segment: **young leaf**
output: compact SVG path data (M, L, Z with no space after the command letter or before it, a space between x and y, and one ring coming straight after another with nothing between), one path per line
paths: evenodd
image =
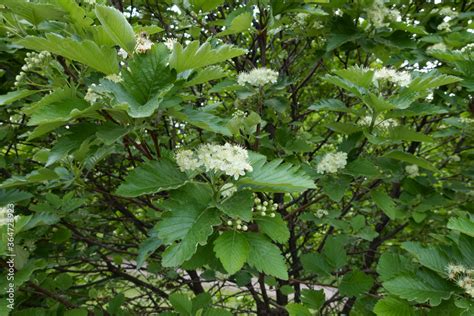
M208 238L213 232L213 226L217 225L221 222L218 213L216 209L208 208L212 198L212 190L207 184L201 183L189 183L179 189L171 192L170 198L163 203L162 207L168 211L156 226L158 236L166 244L173 244L164 251L162 258L162 265L166 267L175 267L180 265L191 257L196 251L197 245L205 245Z
M349 297L353 296L357 296L362 294L367 291L372 287L373 283L373 279L364 272L357 270L355 270L345 274L339 287L339 290L341 294Z
M315 187L314 181L298 167L288 163L282 163L282 160L278 159L267 163L264 157L259 157L252 165L254 170L242 178L237 182L244 187L248 187L257 192L299 192Z
M243 190L235 193L230 197L225 200L220 204L219 203L218 208L226 214L233 218L240 219L246 221L250 221L252 217L253 196L251 191L247 190Z
M101 5L97 5L95 8L95 12L97 17L107 33L111 37L114 42L125 50L130 54L132 54L134 50L136 43L135 38L135 34L132 27L122 13L115 8Z
M391 198L384 190L380 189L371 192L371 194L372 198L375 203L389 218L393 220L401 217L402 216L401 212L397 208L395 203Z
M72 38L66 38L53 33L47 33L45 38L32 36L28 36L18 41L19 44L27 48L39 51L48 51L82 63L91 67L105 74L113 74L118 72L118 63L116 50L110 47L98 46L95 42L88 40L78 41Z
M283 220L280 214L275 214L275 217L272 218L268 216L256 218L255 221L258 225L260 230L268 236L274 241L279 243L283 243L287 242L290 236L290 233L287 226L286 221Z
M412 306L411 306L405 301L398 299L394 297L387 297L380 300L375 304L373 312L378 316L414 316L416 315L415 311Z
M246 236L250 246L250 250L248 260L248 264L259 271L276 277L284 280L288 279L287 269L284 258L280 253L278 247L271 243L267 238L260 234L254 233L247 233Z
M150 194L166 190L175 189L185 184L187 180L186 174L180 171L172 162L163 159L158 161L149 161L136 168L126 177L124 182L119 187L116 192L117 195L128 197L134 197L146 194Z
M192 41L184 50L180 43L175 43L169 63L171 67L175 69L178 73L188 69L194 69L222 62L227 60L244 54L246 50L228 45L224 44L214 49L213 49L208 41L200 46L198 41Z
M236 231L226 231L216 239L214 243L214 251L216 255L220 260L225 269L229 274L233 274L240 270L248 259L250 249L249 244L244 234L240 233Z

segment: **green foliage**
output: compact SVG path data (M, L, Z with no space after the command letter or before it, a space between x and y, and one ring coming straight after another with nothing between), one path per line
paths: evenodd
M240 270L248 259L249 253L250 248L247 239L244 234L233 231L226 231L216 239L214 243L214 250L217 256L226 270L229 274L233 274Z

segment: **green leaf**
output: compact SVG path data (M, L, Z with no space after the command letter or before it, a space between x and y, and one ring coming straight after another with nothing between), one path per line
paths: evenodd
M0 189L0 207L4 206L10 203L13 203L22 201L30 199L30 198L34 196L28 192L17 190L16 189L12 190L8 190Z
M350 297L353 296L357 296L362 294L368 291L372 286L374 282L372 278L365 273L359 270L354 270L346 274L345 274L339 287L339 292L343 295Z
M141 268L145 262L147 258L161 246L162 242L161 240L157 238L156 234L152 234L152 235L142 242L139 246L138 250L138 254L136 262L136 268L137 270Z
M57 179L59 176L53 170L46 168L42 168L40 169L34 170L25 176L13 176L0 184L0 189L13 187L37 183L44 182Z
M285 306L285 307L288 312L290 316L310 316L312 315L308 308L301 304L295 303L290 303Z
M94 42L90 40L77 41L77 40L70 38L66 38L54 33L47 33L45 38L32 36L28 36L18 41L19 44L27 48L39 51L48 51L61 56L80 62L106 74L113 74L118 72L118 63L116 50L114 48L99 46Z
M158 161L149 161L136 168L126 177L124 182L119 187L116 192L117 195L128 197L134 197L142 195L156 193L165 190L175 189L184 185L187 180L186 174L180 171L172 162L163 159Z
M323 289L319 290L304 289L301 291L301 295L302 293L301 301L310 308L316 310L317 310L324 304L325 300L325 294Z
M314 273L323 276L330 276L333 269L331 265L326 258L326 257L319 253L310 253L301 255L301 260L303 267L306 272Z
M104 29L114 42L125 50L130 54L132 54L134 50L136 43L134 30L122 13L115 8L101 5L97 5L95 8L95 12L97 17L102 25Z
M280 253L278 247L270 242L267 238L260 234L256 233L247 233L246 236L250 246L250 250L248 260L248 264L263 273L274 276L283 280L288 280L288 273L284 258Z
M405 242L402 244L402 248L409 252L411 255L415 257L420 264L430 269L443 275L446 275L446 268L450 262L450 259L442 252L437 248L431 246L427 248L423 247L418 243L414 242Z
M327 258L328 263L332 265L333 269L338 269L342 267L346 264L347 260L347 256L346 251L344 245L345 245L345 241L344 237L340 236L330 236L327 240L321 253Z
M15 13L35 25L37 25L44 21L49 20L65 20L65 12L56 6L51 4L43 3L38 3L28 2L24 0L2 0L2 4Z
M242 190L235 193L217 206L223 212L233 218L240 219L249 222L252 218L253 196L252 191L246 190Z
M405 126L397 126L390 128L388 131L388 136L386 136L392 140L412 141L423 142L431 142L433 141L432 137L415 131Z
M223 31L215 35L218 37L233 34L242 33L246 31L251 27L251 23L253 18L252 16L252 12L245 12L241 14L236 16L231 22L229 26Z
M231 45L223 44L213 50L209 42L199 45L199 41L192 41L184 50L180 43L175 44L169 63L171 67L175 69L178 73L188 69L194 69L222 62L227 60L244 54L246 50L234 47Z
M351 182L351 177L342 175L343 176L326 176L321 179L321 185L325 194L329 196L330 199L336 202L340 201L349 187Z
M189 183L181 188L170 193L170 198L163 203L162 207L168 211L156 226L158 232L158 236L166 244L173 244L164 251L162 258L162 265L166 267L175 267L192 257L195 252L198 245L205 245L208 238L213 232L213 226L217 225L221 222L217 210L208 207L212 199L212 190L209 185L201 183ZM177 243L173 242L180 241Z
M368 89L373 85L373 81L374 71L372 70L368 70L362 67L356 66L352 66L352 67L345 69L336 70L334 73L340 77L350 82L355 85Z
M248 187L257 192L299 192L316 187L313 180L302 170L300 168L289 163L282 163L281 158L267 163L264 156L260 156L252 163L253 171L246 174L246 176L239 179L238 183L244 187Z
M377 189L379 190L375 190L371 191L371 196L376 205L391 219L393 220L402 217L402 213L401 212L397 207L395 203L391 197L382 189Z
M190 80L183 85L187 87L204 83L213 80L219 79L227 76L227 73L219 66L210 66L201 70Z
M386 252L382 254L379 260L376 270L379 276L382 281L386 281L391 279L402 274L405 274L413 272L414 268L412 263L410 259L404 256L398 254Z
M474 223L473 221L466 218L456 217L451 217L448 222L447 227L450 229L458 231L472 237L474 237Z
M191 316L192 308L192 303L190 299L189 299L187 295L180 293L174 293L169 296L169 300L174 309L182 315L187 315Z
M370 178L374 178L380 176L380 173L376 166L369 160L364 158L359 158L351 162L345 167L344 172L346 172L354 176L362 176Z
M4 105L8 105L18 100L22 99L38 92L34 90L17 90L15 91L11 91L4 95L0 95L0 106Z
M206 12L213 10L224 3L224 0L189 0L189 4L192 6L193 10L197 13L201 10L201 11Z
M332 122L330 123L324 124L327 128L338 133L349 135L357 132L362 130L362 127L356 124L340 122Z
M378 316L415 316L416 314L414 309L405 301L392 297L387 297L378 301L375 305L373 311Z
M415 164L421 167L431 171L436 172L439 170L433 166L429 161L420 157L417 157L411 154L404 152L396 150L394 150L384 155L384 157L398 160L406 162L411 164Z
M377 95L371 92L370 92L366 95L362 97L363 102L375 112L378 113L397 108L397 106L396 105L391 103L385 99L382 95Z
M249 244L245 236L241 233L234 231L226 231L216 239L214 243L214 251L224 267L227 272L232 275L241 269L247 260L249 255L250 247L249 249Z
M174 110L170 110L168 113L178 119L202 129L209 131L227 136L231 136L232 135L229 129L225 125L226 122L221 118L212 114L203 111L199 111L191 109L185 109L180 111Z
M420 272L417 276L409 275L402 275L391 279L383 283L384 288L391 293L409 301L415 301L419 303L424 303L429 301L431 305L435 306L440 304L442 300L450 299L451 293L454 289L454 286L447 281L433 273L424 272Z
M319 111L327 111L346 112L350 112L350 108L346 107L346 105L341 101L337 99L324 99L322 100L321 100L315 104L311 105L308 109L310 110Z
M290 234L289 230L286 223L282 218L280 214L276 213L274 218L268 216L260 217L256 218L255 221L258 225L260 231L264 233L268 236L274 241L283 244L289 240Z
M433 89L443 85L445 85L461 81L462 79L458 77L442 74L436 71L432 71L418 76L413 79L408 87L408 90L413 91L419 92L419 91L423 92L429 89Z

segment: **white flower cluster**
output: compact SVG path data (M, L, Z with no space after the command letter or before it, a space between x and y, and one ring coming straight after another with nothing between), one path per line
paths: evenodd
M408 175L408 177L413 178L419 176L419 169L417 165L409 165L405 167L405 170Z
M410 84L411 80L411 76L408 72L404 71L397 71L393 69L387 68L383 68L375 71L374 74L374 80L386 80L394 83L402 87L408 86Z
M247 115L247 113L241 110L237 110L232 113L232 117L237 118L245 118Z
M272 218L276 217L275 212L278 208L278 204L273 202L273 200L266 201L262 201L260 198L256 197L254 200L254 206L251 211L258 212L262 216L267 216L267 215Z
M112 74L105 77L108 80L112 81L116 83L119 83L123 81L123 79L120 74Z
M236 181L241 176L245 175L245 171L252 171L253 169L248 160L248 154L247 150L237 145L233 145L226 143L225 145L205 144L199 147L196 152L189 150L180 150L176 155L176 160L179 167L182 171L188 170L193 171L203 167L207 171L222 172L233 177Z
M248 226L241 221L240 219L239 219L235 221L229 220L227 221L227 225L230 226L236 226L234 227L238 230L246 231L248 230Z
M330 213L326 210L322 209L318 209L316 212L315 216L320 219L328 215Z
M321 174L328 173L336 173L339 169L343 169L346 166L347 162L347 153L343 152L337 152L335 153L327 153L321 160L318 164L317 167L317 172Z
M117 54L123 59L126 59L128 56L127 50L126 52L123 48L120 48Z
M445 51L447 50L447 46L443 43L439 43L432 45L427 48L427 52L438 51Z
M146 35L142 34L139 36L138 36L135 48L135 52L139 53L140 54L144 53L151 49L153 45L153 42L146 37Z
M396 120L389 118L390 119L385 119L378 117L375 121L374 126L382 129L385 130L395 126L398 126L398 122ZM365 126L370 126L370 125L372 121L372 117L370 116L364 116L358 121L358 125Z
M220 188L221 197L226 198L230 197L231 196L237 191L237 187L234 184L230 183L226 183Z
M239 74L238 79L238 84L243 86L247 84L254 86L260 87L266 84L271 83L276 83L278 78L278 72L262 67L264 68L256 68L248 72L243 72Z
M26 53L26 58L24 59L25 63L21 68L22 71L15 77L15 82L14 84L16 87L20 85L25 78L26 76L26 72L34 70L36 68L40 68L46 63L44 62L49 62L49 58L52 57L50 53L46 51L43 51L39 53L31 52Z
M383 0L375 0L371 8L367 12L367 17L370 22L377 28L389 25L389 23L385 22L386 20L391 21L400 21L401 17L400 12L395 8L390 9L386 7Z
M87 91L86 96L85 94L84 99L88 102L92 104L98 101L101 97L100 95L95 92L96 84L91 84Z
M474 51L474 43L470 43L466 45L459 50L459 52L464 53L468 53Z
M448 275L449 279L455 281L458 286L464 289L464 290L469 296L474 297L473 279L474 273L474 269L468 269L462 265L449 264L446 268Z
M165 42L164 43L165 46L170 50L172 50L175 44L176 42L177 44L177 39L175 38L166 38Z

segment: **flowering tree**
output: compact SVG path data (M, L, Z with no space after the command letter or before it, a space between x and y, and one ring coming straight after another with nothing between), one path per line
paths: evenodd
M338 315L474 315L474 239L473 138L474 44L473 4L467 1L447 5L431 1L396 1L368 0L346 1L261 0L249 1L199 0L182 1L6 0L1 1L1 116L0 199L5 217L0 220L1 315Z

